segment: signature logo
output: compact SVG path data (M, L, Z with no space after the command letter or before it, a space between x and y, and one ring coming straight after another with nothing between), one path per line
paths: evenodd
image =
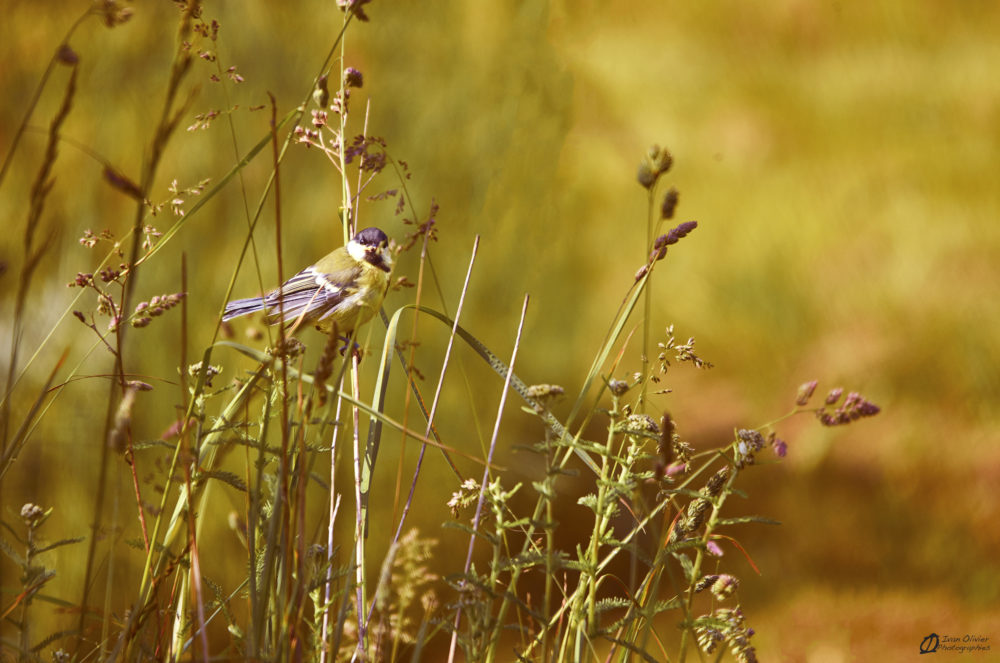
M927 654L940 652L951 653L986 653L992 651L991 636L968 633L960 636L944 634L940 635L933 632L923 638L919 647L920 654Z

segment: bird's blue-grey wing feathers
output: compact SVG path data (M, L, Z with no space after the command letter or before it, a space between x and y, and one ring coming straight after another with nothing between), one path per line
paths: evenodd
M277 290L267 295L265 304L269 311L269 315L275 318L279 315L279 298L283 307L285 321L289 322L296 319L305 312L304 319L315 320L325 318L333 312L340 304L357 290L357 280L361 273L359 266L332 273L324 273L308 267L289 279Z
M233 318L263 310L265 307L264 299L260 297L249 298L234 300L227 303L222 318L223 321L227 321Z

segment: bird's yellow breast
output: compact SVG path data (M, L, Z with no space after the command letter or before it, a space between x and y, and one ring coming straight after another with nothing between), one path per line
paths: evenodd
M361 273L354 284L348 288L348 294L330 315L317 321L316 328L328 334L335 322L340 335L349 335L353 330L369 321L379 310L390 283L390 274L366 262L360 262Z

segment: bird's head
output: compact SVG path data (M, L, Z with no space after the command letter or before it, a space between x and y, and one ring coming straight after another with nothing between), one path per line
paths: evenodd
M347 250L355 260L364 261L386 272L390 272L392 268L392 257L389 247L389 238L381 229L374 227L369 227L358 232L348 243Z

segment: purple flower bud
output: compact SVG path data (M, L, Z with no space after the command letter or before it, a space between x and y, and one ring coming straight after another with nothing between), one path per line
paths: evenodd
M684 237L697 227L697 221L688 221L679 225L668 232L665 242L668 245L677 243L680 239Z
M661 208L661 219L672 219L678 202L679 196L677 189L672 187L665 193Z
M859 405L858 411L862 417L872 416L877 415L881 411L879 407L873 403L868 401L864 401Z
M839 407L831 413L824 408L819 409L815 414L822 425L829 426L844 425L865 417L874 416L881 411L879 407L866 399L859 392L850 392ZM827 396L826 403L831 405L837 402L842 394L842 389L835 389Z
M813 395L818 384L819 383L815 380L802 384L799 389L796 401L796 404L800 406L805 406Z
M344 78L345 86L359 88L363 87L363 75L359 70L353 67L347 67L344 72Z
M776 456L783 458L787 455L787 443L783 440L779 438L775 438L772 442L772 448Z

